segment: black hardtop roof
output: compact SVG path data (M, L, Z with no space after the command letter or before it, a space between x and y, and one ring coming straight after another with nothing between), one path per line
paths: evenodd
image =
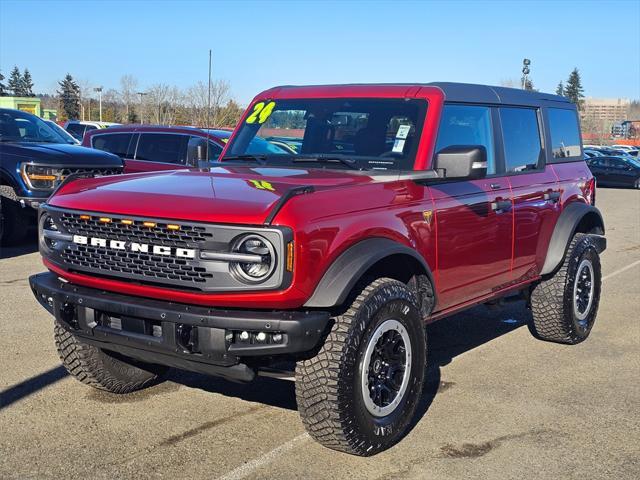
M448 82L434 82L425 85L439 87L445 94L446 101L463 102L507 104L528 105L537 105L543 101L547 101L570 104L570 100L562 96L534 91L513 88L472 84Z
M274 88L282 88L291 89L309 87L329 87L360 86L364 87L379 86L398 86L415 87L427 86L440 88L445 93L445 102L482 103L531 106L538 106L547 102L552 102L557 105L561 103L563 108L575 108L568 98L558 95L514 88L454 82L432 82L430 83L392 83L348 84L308 85L282 85Z

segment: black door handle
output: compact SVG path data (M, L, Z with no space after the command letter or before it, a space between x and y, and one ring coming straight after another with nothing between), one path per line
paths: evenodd
M559 201L561 195L560 191L558 191L548 190L544 195L544 200L549 201L556 203L555 202Z
M510 200L506 200L499 198L498 198L493 202L491 204L491 209L497 213L501 213L507 210L511 207L512 204Z
M501 188L501 184L497 183L491 183L490 186L491 189L496 190Z

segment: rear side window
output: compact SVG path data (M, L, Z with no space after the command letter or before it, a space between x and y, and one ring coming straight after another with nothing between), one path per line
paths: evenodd
M506 173L517 173L537 169L540 161L542 150L538 118L536 110L524 108L500 108L500 116L503 135Z
M547 112L551 137L551 146L554 159L572 158L572 160L577 160L581 159L580 146L581 142L577 116L575 110L570 110L554 108L548 108Z
M489 107L460 105L445 105L442 114L436 146L436 153L449 146L480 145L486 147L487 157L487 175L496 173L495 164L493 134L491 125L491 112Z
M92 146L93 148L109 152L117 155L121 157L127 157L129 144L133 135L130 133L121 133L119 134L105 134L93 136L92 141Z
M136 159L150 161L166 163L182 164L186 164L188 142L190 137L188 135L172 134L146 134L141 134L136 153Z

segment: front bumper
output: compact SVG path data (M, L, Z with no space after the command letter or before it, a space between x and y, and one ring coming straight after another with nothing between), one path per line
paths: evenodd
M255 376L255 357L269 357L277 355L294 355L312 351L320 342L331 319L328 312L314 311L256 311L215 309L123 295L75 285L60 280L54 273L47 272L31 276L29 282L36 299L50 312L63 327L90 344L140 360L243 381L251 381Z

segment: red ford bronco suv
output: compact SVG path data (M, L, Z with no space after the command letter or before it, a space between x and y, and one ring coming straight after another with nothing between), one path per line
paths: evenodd
M586 339L595 321L601 289L600 253L606 246L603 220L595 205L595 182L583 159L576 108L564 98L536 92L476 85L437 83L431 84L276 87L256 96L223 151L219 163L210 168L144 173L66 182L40 211L40 249L49 272L30 277L30 285L38 301L55 316L55 341L65 368L85 384L115 393L125 393L151 385L170 367L246 381L282 360L295 361L296 395L301 419L311 436L327 447L358 455L372 455L392 446L407 432L423 389L426 365L426 324L474 305L520 294L532 309L531 331L537 338L573 345ZM246 151L256 136L294 139L300 147L293 152Z

